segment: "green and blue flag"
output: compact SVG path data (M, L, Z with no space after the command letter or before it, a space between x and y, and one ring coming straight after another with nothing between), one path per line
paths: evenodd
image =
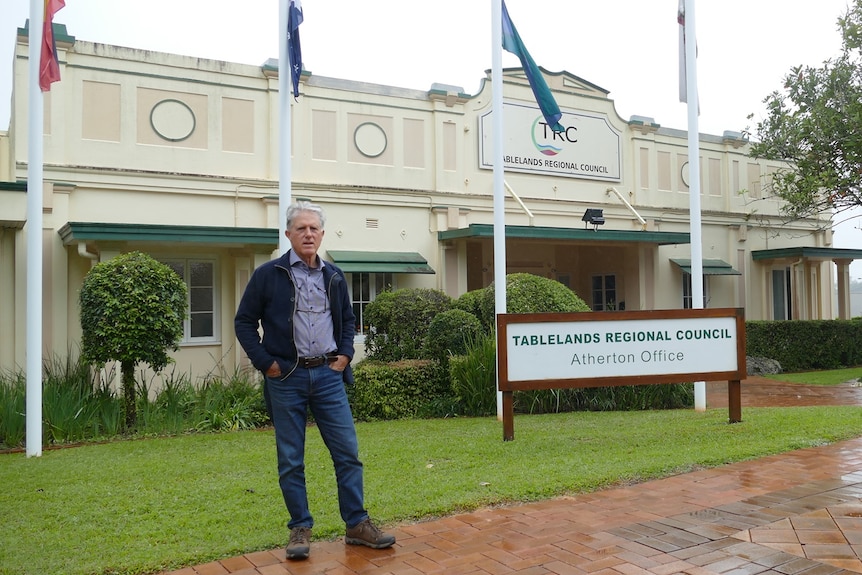
M544 78L535 62L527 50L510 18L504 0L502 6L502 39L503 49L516 55L520 61L540 109L548 126L555 131L564 131L564 127L559 123L562 114Z

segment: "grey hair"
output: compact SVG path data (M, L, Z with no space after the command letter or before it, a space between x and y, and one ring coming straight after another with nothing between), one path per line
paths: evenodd
M305 201L296 201L289 206L286 211L286 228L290 229L294 219L300 212L311 212L318 216L321 229L324 229L326 217L322 207L316 204Z

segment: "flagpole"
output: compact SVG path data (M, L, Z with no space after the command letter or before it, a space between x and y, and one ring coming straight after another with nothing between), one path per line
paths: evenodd
M291 185L292 173L291 158L291 110L290 81L291 75L288 51L288 41L287 37L289 0L279 0L279 17L278 100L280 129L279 134L279 250L279 254L284 254L289 248L289 241L285 234L286 226L286 210L291 202Z
M491 0L492 13L492 108L493 158L494 261L495 303L495 322L497 315L506 313L506 258L503 154L503 101L502 62L502 0ZM499 370L497 370L497 419L502 421L502 394L499 389ZM496 353L501 353L497 348Z
M691 265L692 309L704 309L701 218L701 197L699 153L699 127L698 123L699 105L697 82L697 48L695 18L695 0L685 0L685 53L686 87L688 119L688 153L689 175L690 214ZM694 384L695 398L695 411L702 411L706 410L706 391L705 382L699 381Z
M30 0L29 42L28 51L28 104L28 162L26 240L27 266L26 283L27 287L26 300L26 416L26 457L41 456L42 450L42 261L43 240L42 236L43 218L42 210L43 198L43 134L44 128L43 107L43 95L39 86L44 14L45 5L43 0Z

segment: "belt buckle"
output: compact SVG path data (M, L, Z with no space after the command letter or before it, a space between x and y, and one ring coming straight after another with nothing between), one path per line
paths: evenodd
M323 364L325 360L324 356L313 356L307 357L300 358L300 365L305 368L310 368L317 367Z

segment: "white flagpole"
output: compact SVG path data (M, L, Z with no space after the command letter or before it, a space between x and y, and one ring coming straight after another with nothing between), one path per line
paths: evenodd
M288 239L285 235L286 223L286 210L291 202L291 180L292 176L291 155L291 75L288 51L288 42L287 35L289 0L280 0L279 7L279 59L278 85L279 119L280 123L279 140L279 254L284 254L290 247Z
M26 283L27 287L26 302L26 416L26 457L41 456L42 450L42 261L43 241L42 237L43 217L42 213L43 195L43 132L44 128L43 107L44 98L39 85L44 13L44 2L40 0L30 0L29 45L28 49L29 67L28 89L29 111L27 204L26 239L27 266Z
M503 101L502 62L502 0L491 0L492 11L492 102L493 162L493 200L494 222L494 271L495 293L495 315L506 313L506 258L503 155ZM499 369L497 375L497 419L502 421L502 394L499 390ZM500 353L499 348L496 353Z
M703 283L700 181L699 148L699 127L698 123L699 105L696 64L697 50L695 19L695 0L685 0L685 55L688 122L688 153L689 175L690 211L692 309L703 309L704 298ZM695 385L695 411L702 411L706 410L706 391L705 382L699 380Z

